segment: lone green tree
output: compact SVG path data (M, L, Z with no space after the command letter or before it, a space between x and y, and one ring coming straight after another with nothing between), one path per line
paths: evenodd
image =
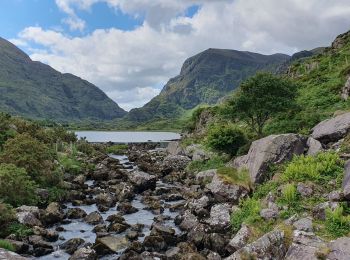
M261 72L250 78L241 84L240 88L229 102L229 106L232 106L232 111L237 118L246 122L260 138L263 134L263 128L266 122L273 116L291 109L295 107L295 101L297 86L291 80L272 75L271 73Z

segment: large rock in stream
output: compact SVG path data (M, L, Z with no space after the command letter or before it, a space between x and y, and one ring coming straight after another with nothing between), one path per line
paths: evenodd
M157 180L156 176L148 174L148 173L142 171L136 170L129 173L128 174L129 181L134 185L136 193L137 192L142 192L148 189L155 189Z
M28 260L31 258L26 258L19 255L13 252L0 248L0 260Z
M129 241L124 237L105 236L107 237L105 237L97 238L93 247L93 248L97 253L99 255L103 255L115 253L124 249L129 245Z
M343 138L349 132L350 128L350 113L344 113L346 114L339 115L333 118L325 120L316 125L312 130L312 132L311 137L323 143L335 142Z
M249 170L250 177L253 183L260 183L266 180L268 176L266 174L271 164L279 164L289 160L295 155L303 154L306 147L306 139L300 135L296 134L281 134L279 135L271 135L253 142L249 150L248 154L240 157L237 157L234 161L229 163L231 167L232 166L238 168L245 168Z

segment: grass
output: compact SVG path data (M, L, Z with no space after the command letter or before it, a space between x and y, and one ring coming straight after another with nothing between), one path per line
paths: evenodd
M196 173L207 170L212 169L217 169L225 166L226 161L225 158L218 156L216 156L208 160L203 160L191 161L188 165L186 169L190 172Z
M240 202L240 209L232 214L231 219L231 226L234 232L237 232L241 227L242 223L249 224L253 224L262 220L260 216L261 205L260 201L252 198L248 198Z
M15 250L15 248L9 241L5 240L0 240L0 248L6 249L6 250L14 252Z
M252 184L248 170L244 169L242 170L238 170L234 168L230 167L222 167L217 170L217 174L221 177L227 182L233 184L239 185L247 189L247 190L251 190L252 188Z
M126 153L128 149L128 145L126 144L115 144L117 145L108 146L106 149L107 153L119 155L121 155Z
M329 209L326 210L326 215L325 228L328 233L334 238L335 238L343 236L348 235L350 231L350 216L344 216L344 208L340 206L333 210Z
M77 174L81 173L82 169L82 165L74 156L66 154L67 153L58 153L58 159L60 163L63 167L65 171L73 174Z

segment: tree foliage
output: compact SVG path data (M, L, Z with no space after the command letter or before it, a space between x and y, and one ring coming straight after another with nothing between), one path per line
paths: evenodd
M243 120L253 129L258 136L262 136L264 126L267 120L280 113L295 107L295 100L297 87L294 83L287 79L275 76L269 73L262 72L257 74L241 84L239 91L237 92L229 102L229 106L233 107L234 114L238 119Z

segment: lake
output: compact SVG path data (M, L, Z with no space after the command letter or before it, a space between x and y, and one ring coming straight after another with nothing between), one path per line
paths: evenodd
M75 131L79 139L80 138L85 136L88 142L104 142L127 143L152 142L165 142L176 139L180 139L180 134L173 132L166 132L136 131Z

